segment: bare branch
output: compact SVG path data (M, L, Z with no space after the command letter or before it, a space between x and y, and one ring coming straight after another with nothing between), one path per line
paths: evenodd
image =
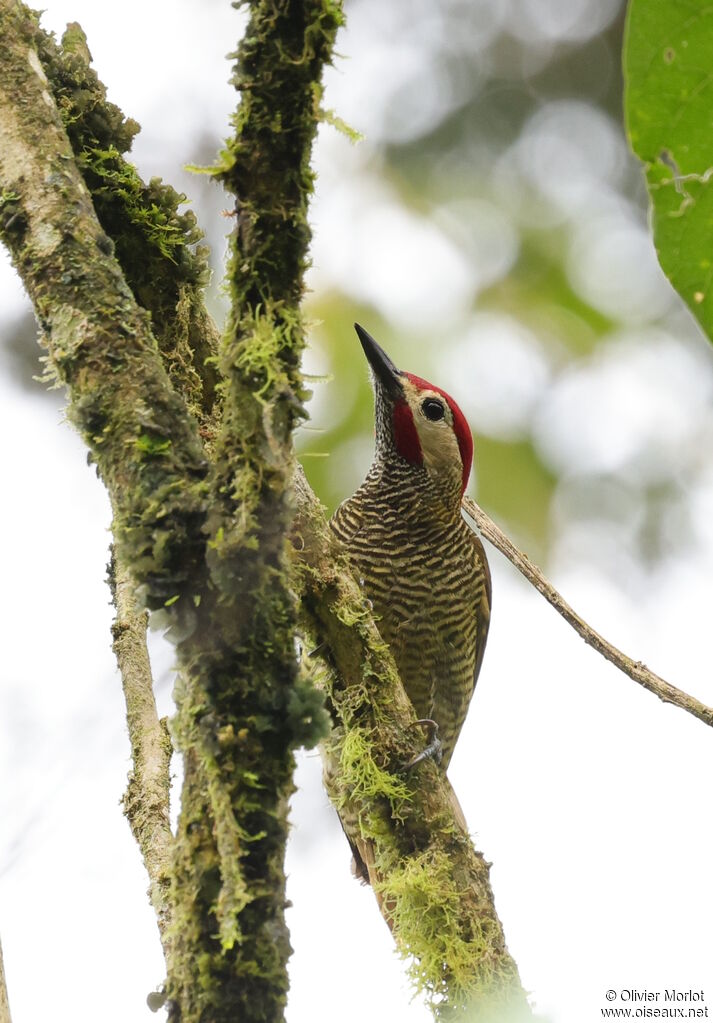
M133 763L124 800L124 810L143 858L150 881L150 899L156 915L164 951L168 960L171 921L170 884L173 840L170 828L169 811L171 742L165 719L159 720L154 696L152 675L146 641L147 615L136 606L133 581L121 563L114 561L110 567L110 581L116 614L112 629L114 650L121 675L127 713L127 720Z
M472 499L464 497L463 507L467 515L473 519L481 534L497 548L521 573L572 627L584 641L633 680L657 696L663 702L672 704L688 712L709 726L713 726L713 708L705 704L669 683L646 667L642 662L634 660L615 647L589 626L572 608L548 581L537 566L532 563Z
M0 1023L11 1023L11 1018L5 973L4 967L4 963L1 943L0 945Z

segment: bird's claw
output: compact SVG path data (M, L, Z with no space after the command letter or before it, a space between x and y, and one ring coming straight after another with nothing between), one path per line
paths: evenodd
M438 736L439 725L432 719L419 719L413 724L421 726L427 726L430 734L427 746L418 754L409 761L403 768L404 772L410 771L418 764L428 759L433 759L437 765L441 763L443 752L443 748L442 743Z

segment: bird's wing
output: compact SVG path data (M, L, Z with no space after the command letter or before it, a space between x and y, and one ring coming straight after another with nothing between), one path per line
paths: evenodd
M359 506L359 502L354 501L353 497L345 500L338 506L330 520L329 524L338 538L348 547L351 541L356 537L363 527L363 518Z
M475 688L481 667L489 629L492 600L492 581L489 567L482 542L473 532L473 544L484 575L484 582L479 605L476 611L477 618L476 647L476 657L474 671L473 688Z

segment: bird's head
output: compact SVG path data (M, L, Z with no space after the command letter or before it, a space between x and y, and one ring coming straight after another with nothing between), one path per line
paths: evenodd
M473 452L472 436L465 417L453 398L440 388L413 374L398 370L389 357L377 343L359 324L355 324L356 331L372 371L375 396L376 443L377 457L398 457L408 465L425 471L444 494L453 494L459 504L470 474Z

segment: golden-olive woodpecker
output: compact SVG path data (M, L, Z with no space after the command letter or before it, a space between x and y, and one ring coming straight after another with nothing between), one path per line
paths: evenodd
M354 495L341 504L330 521L333 531L342 542L374 608L379 631L392 652L404 686L419 718L432 720L438 726L443 768L447 767L464 721L482 661L490 618L491 580L483 545L461 517L461 502L471 469L473 442L466 419L454 400L441 389L412 374L398 370L376 341L357 323L356 330L372 372L375 401L375 457L366 478Z

